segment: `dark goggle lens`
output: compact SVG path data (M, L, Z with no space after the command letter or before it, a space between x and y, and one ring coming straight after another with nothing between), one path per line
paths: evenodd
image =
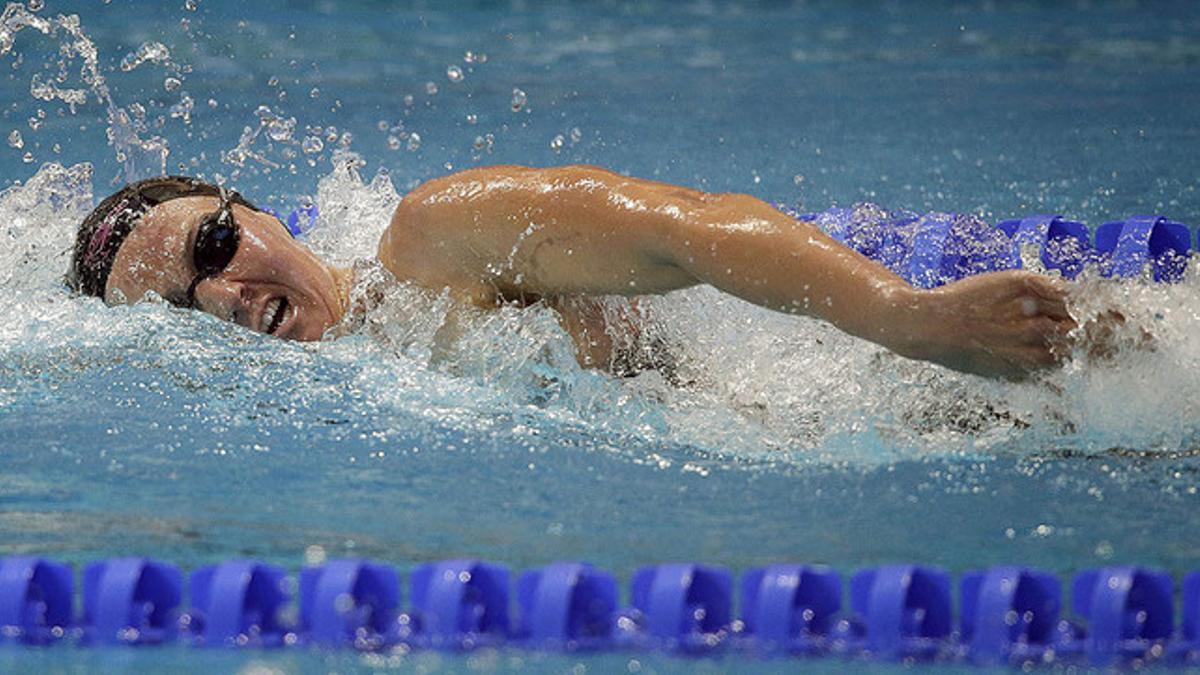
M237 251L239 239L238 231L228 211L224 211L205 220L197 233L193 254L193 262L200 275L211 276L219 273L229 265Z

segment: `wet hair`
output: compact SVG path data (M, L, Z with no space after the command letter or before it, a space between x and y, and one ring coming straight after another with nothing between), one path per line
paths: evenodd
M162 176L132 183L106 198L85 218L78 231L70 267L66 276L66 284L76 292L103 298L108 278L120 247L145 213L158 204L174 199L195 196L221 196L223 188L190 177L178 176ZM233 190L223 190L229 201L256 210L260 210Z

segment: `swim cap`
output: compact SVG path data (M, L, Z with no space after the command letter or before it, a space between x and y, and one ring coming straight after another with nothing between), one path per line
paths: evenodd
M142 180L128 185L105 199L85 218L78 231L70 267L66 276L66 282L71 289L84 294L103 298L108 277L120 247L143 215L156 205L178 198L194 196L220 196L221 188L192 178L180 176L165 176ZM226 190L228 201L256 210L260 210L233 191Z

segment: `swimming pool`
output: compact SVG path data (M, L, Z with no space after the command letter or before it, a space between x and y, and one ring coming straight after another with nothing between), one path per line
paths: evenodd
M422 561L479 556L522 569L561 559L586 559L625 580L643 563L691 559L741 569L782 561L824 562L845 571L900 560L940 565L954 572L1014 561L1062 574L1118 562L1160 566L1178 576L1197 566L1197 440L1196 278L1171 286L1093 283L1082 303L1114 302L1157 336L1156 350L1123 352L1107 366L1074 364L1042 385L993 384L893 358L814 322L769 314L700 288L652 303L662 325L684 348L698 384L674 388L652 373L624 381L575 367L566 338L545 312L502 312L478 319L453 354L434 354L432 336L445 309L417 292L396 308L408 316L403 334L386 344L360 335L317 346L284 344L153 304L114 310L68 296L59 285L72 226L123 170L106 141L104 107L31 98L31 81L57 74L58 42L25 29L4 59L3 118L10 144L0 156L7 192L0 196L0 315L0 554L40 554L75 563L135 553L188 566L252 556L295 570L308 560L351 555L387 560L406 572ZM38 14L78 13L118 107L145 109L145 137L168 141L167 169L225 178L250 197L285 209L313 197L324 214L309 241L337 261L369 254L399 194L428 177L484 163L594 163L631 174L710 189L740 191L813 209L868 200L895 209L971 212L992 222L1033 212L1059 212L1092 224L1151 211L1200 224L1196 118L1200 13L1189 3L973 4L605 3L310 3L180 3L153 19L137 3L48 2ZM398 668L625 668L632 656L560 657L501 652L470 656L424 655L401 660ZM0 655L9 666L82 669L173 664L179 652L8 651ZM195 669L261 664L286 670L386 666L345 654L189 654ZM123 58L157 40L171 55L123 71ZM647 669L686 670L696 663L640 656ZM93 162L95 172L38 167ZM140 172L154 168L146 154L129 153Z

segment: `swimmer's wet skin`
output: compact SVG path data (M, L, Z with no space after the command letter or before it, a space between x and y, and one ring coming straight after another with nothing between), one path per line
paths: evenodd
M903 355L986 376L1016 378L1056 363L1055 349L1076 325L1066 310L1062 281L1023 271L991 272L929 290L915 289L883 266L832 240L812 224L798 221L756 198L740 194L714 194L663 183L630 178L597 167L575 166L540 169L499 165L469 170L427 182L404 197L379 243L378 258L395 277L449 293L482 308L541 299L563 313L566 327L583 323L562 300L590 296L659 294L703 283L775 311L819 317L845 331ZM225 260L230 238L213 243L213 228L224 207L218 190L196 182L197 191L132 210L114 195L98 206L79 233L71 275L77 288L111 303L136 302L152 292L167 299L194 297L194 307L260 332L297 340L317 340L346 313L353 273L326 264L289 236L278 220L238 198L227 206L237 231L232 256ZM595 347L581 343L581 355Z

